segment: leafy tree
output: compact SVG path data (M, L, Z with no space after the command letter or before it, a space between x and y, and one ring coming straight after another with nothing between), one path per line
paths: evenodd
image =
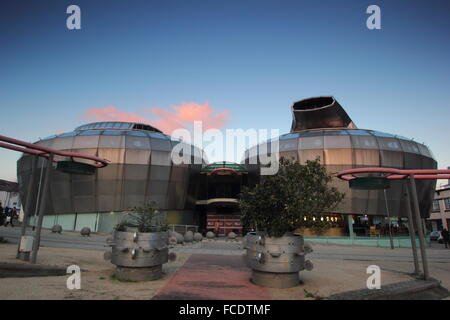
M245 226L254 226L256 230L265 232L270 236L279 237L300 227L311 227L316 230L333 224L320 217L323 213L332 210L342 201L344 194L329 185L333 178L320 163L319 159L308 161L303 165L288 159L281 158L278 174L268 176L262 176L259 183L252 187L244 187L240 195L241 220Z

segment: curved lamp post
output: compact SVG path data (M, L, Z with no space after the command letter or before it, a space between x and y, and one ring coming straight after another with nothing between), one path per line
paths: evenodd
M48 198L48 194L50 187L50 182L53 162L56 162L56 170L71 174L81 174L90 175L95 174L97 168L106 167L109 161L95 156L85 154L62 151L22 141L4 136L0 136L0 147L12 150L30 154L32 155L31 172L31 178L28 187L27 201L25 206L24 219L21 230L21 237L19 241L16 258L20 258L20 242L26 231L27 219L28 213L31 211L32 201L35 191L33 187L37 181L35 172L37 165L37 157L42 157L47 159L46 171L43 183L41 198L39 202L39 212L37 225L30 261L35 264L37 257L37 253L39 249L41 232L44 212ZM76 158L91 160L93 164L84 163L75 161ZM69 160L56 160L55 155L71 159Z
M416 249L414 227L412 221L412 216L410 204L410 195L412 196L415 218L418 231L420 248L424 273L423 276L424 280L428 280L429 276L428 263L426 253L424 237L415 180L418 179L450 179L450 170L424 169L408 170L404 170L389 168L360 168L341 171L336 174L338 178L348 181L350 188L361 187L376 189L387 189L381 187L388 186L390 180L404 180L409 182L409 191L406 187L407 206L411 240L413 250L415 267L415 273L419 275L418 259ZM380 174L380 176L357 176L361 174Z

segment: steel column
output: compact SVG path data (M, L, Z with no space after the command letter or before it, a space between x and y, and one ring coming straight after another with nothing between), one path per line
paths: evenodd
M36 191L36 169L37 165L38 157L33 155L31 158L31 174L30 179L27 190L27 201L25 205L22 224L21 229L21 236L19 239L16 257L18 259L20 259L20 245L22 237L25 235L29 217L32 210L32 205Z
M407 183L406 186L406 190L405 194L406 198L406 208L408 216L409 231L410 235L413 254L414 262L414 274L419 275L420 275L420 271L419 262L417 251L416 240L415 230L413 220L413 216L411 208L411 201L409 193L409 187Z
M386 189L383 189L384 193L385 202L387 214L388 220L389 235L390 241L391 249L394 249L393 236L392 238L391 222L390 215L387 198Z
M347 220L349 231L349 236L352 240L354 237L354 232L353 228L352 215L348 214L350 215L347 215Z
M35 238L33 244L33 250L31 256L30 262L35 263L37 258L37 253L39 249L40 244L40 240L42 225L44 213L49 196L50 188L50 183L52 167L54 155L53 153L50 153L48 158L47 163L44 181L42 192L42 198L40 202L39 214L38 219L37 228L35 234Z
M410 184L413 203L414 207L416 222L419 238L420 248L422 260L424 275L424 280L428 280L429 276L428 264L425 246L424 236L422 226L420 211L419 202L418 202L416 186L415 181L414 174L409 174L409 180Z

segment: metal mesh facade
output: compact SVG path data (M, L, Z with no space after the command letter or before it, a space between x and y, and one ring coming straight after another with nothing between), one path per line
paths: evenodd
M346 169L365 167L386 167L402 169L437 169L437 163L428 147L410 139L372 130L354 129L315 129L289 133L279 137L279 156L292 159L304 163L308 160L315 160L317 156L331 174ZM336 212L349 214L386 215L386 210L383 191L371 190L353 190L348 188L348 182L335 179L333 183L341 192L345 192L346 197ZM388 203L391 216L407 216L402 198L405 186L403 181L392 181L391 188L387 190ZM432 202L435 185L435 181L417 180L417 186L422 215L427 216ZM266 155L260 145L245 151L245 164L253 164L257 159L253 156L257 150ZM267 148L270 152L270 142Z
M181 141L172 139L155 128L139 124L119 122L105 122L85 125L78 128L75 131L54 136L36 142L36 144L60 150L64 150L93 155L109 160L110 164L106 167L98 170L94 176L78 175L71 175L54 170L52 174L50 199L46 214L78 213L86 213L120 211L125 210L151 202L155 203L156 208L163 210L176 210L193 209L195 205L195 189L191 183L193 178L201 170L201 164L185 165L174 165L171 160L171 149ZM27 182L31 172L30 156L24 155L18 162L18 176L20 187L21 197L26 201ZM193 150L192 154L201 163L202 151L192 146ZM37 167L40 171L44 162L40 159Z

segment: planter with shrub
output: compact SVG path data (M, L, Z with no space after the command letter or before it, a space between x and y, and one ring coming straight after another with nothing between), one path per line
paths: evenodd
M301 164L281 158L279 165L279 170L277 174L268 176L262 176L258 184L243 188L240 197L241 218L245 227L256 230L247 234L244 241L247 265L252 269L252 282L262 286L281 288L293 287L300 283L299 272L303 270L312 270L313 266L309 260L305 260L305 255L311 252L312 248L304 242L303 236L294 232L297 228L306 227L318 230L322 228L331 227L330 223L320 217L326 212L331 212L340 202L344 196L336 188L329 186L332 177L318 159Z
M167 228L161 220L160 214L151 205L144 208L135 208L131 214L127 214L121 222L115 228L112 238L108 243L112 248L112 252L110 256L111 262L116 265L115 278L125 281L138 281L155 280L162 277L162 265L168 262L169 258L168 247L168 233Z

